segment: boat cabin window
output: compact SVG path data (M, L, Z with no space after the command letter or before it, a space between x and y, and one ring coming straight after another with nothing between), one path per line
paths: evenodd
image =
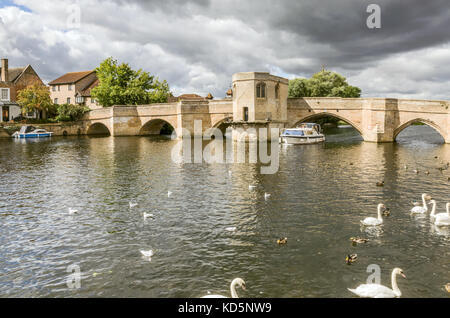
M286 136L304 136L304 131L298 130L286 130L285 133Z

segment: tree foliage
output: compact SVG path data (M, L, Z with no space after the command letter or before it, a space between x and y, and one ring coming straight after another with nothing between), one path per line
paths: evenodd
M59 122L68 121L76 121L81 119L84 114L90 110L88 107L80 105L64 104L62 104L57 106L56 117L55 115L55 120Z
M49 88L41 84L34 84L20 90L17 95L17 102L22 109L23 114L31 112L38 112L42 111L46 113L51 112L54 108L53 102L50 97L50 93Z
M289 97L333 97L356 98L361 96L361 89L357 87L348 85L345 77L335 72L323 70L315 74L310 79L298 78L289 81Z
M92 95L102 106L107 107L115 105L138 105L154 103L166 103L169 95L169 85L165 80L161 82L149 73L145 72L140 69L136 71L132 69L126 62L119 65L117 61L110 57L103 61L95 71L99 80L99 85L90 91Z

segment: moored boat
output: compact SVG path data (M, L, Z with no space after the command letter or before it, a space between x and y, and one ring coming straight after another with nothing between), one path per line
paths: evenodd
M325 141L325 137L322 132L319 124L313 123L302 123L299 127L286 129L283 131L280 137L280 142L286 144L313 144L323 142Z
M54 132L49 132L44 129L36 128L32 126L22 126L20 130L21 131L15 132L12 136L12 137L21 139L24 138L38 138L51 137L53 133Z

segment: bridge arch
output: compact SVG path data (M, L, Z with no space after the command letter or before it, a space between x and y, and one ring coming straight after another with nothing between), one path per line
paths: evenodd
M87 130L87 135L111 135L111 133L108 127L104 124L100 122L98 122L90 125Z
M232 115L223 118L217 121L212 125L211 129L218 128L224 135L226 131L226 130L230 124L233 120L233 116Z
M222 125L225 124L231 123L233 119L233 115L230 115L216 121L212 126L212 128L217 128Z
M361 128L356 124L350 120L342 116L338 115L334 113L326 112L319 112L321 113L316 113L309 116L307 116L301 119L296 121L292 126L295 127L300 124L306 122L315 120L320 118L327 117L331 117L336 118L345 122L352 126L355 130L357 130L360 135L363 136L363 133Z
M445 142L445 137L444 130L442 129L432 121L426 119L420 118L416 118L411 120L410 120L396 128L394 131L393 136L393 140L395 141L397 137L403 130L412 125L416 123L421 123L426 125L432 128L437 132L438 132Z
M166 120L161 118L154 118L149 120L144 124L143 124L139 132L139 135L143 136L154 135L169 135L175 132L175 128L173 124Z

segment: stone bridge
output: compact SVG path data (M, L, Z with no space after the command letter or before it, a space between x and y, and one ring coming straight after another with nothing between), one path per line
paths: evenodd
M137 106L115 106L91 111L83 118L83 129L82 133L90 135L101 134L109 134L113 136L132 136L159 135L162 128L167 124L180 136L183 128L194 132L194 120L201 120L202 124L203 132L207 129L213 127L217 127L232 120L233 115L232 106L229 100L197 100L193 101L182 101L175 103L156 104Z
M392 142L402 130L412 124L420 122L431 126L442 136L446 143L450 143L450 101L442 101L382 98L288 98L288 80L268 73L254 72L233 74L232 98L217 100L184 100L174 103L146 105L142 106L116 106L92 111L84 117L82 133L91 134L109 133L113 136L146 135L159 134L164 125L170 125L180 137L184 128L194 135L194 120L202 120L202 132L209 128L230 125L233 129L233 138L239 135L239 129L258 128L291 128L302 122L313 121L320 117L329 116L341 119L354 127L366 142ZM251 139L260 137L256 134Z
M304 122L311 121L320 117L327 116L338 118L346 122L355 128L361 135L365 141L378 142L393 142L402 130L415 123L423 123L432 127L442 136L446 143L450 143L450 102L446 101L437 101L402 99L380 98L355 98L351 99L333 98L300 98L298 99L288 99L288 127L292 127L299 123Z
M378 142L392 142L402 130L414 123L424 123L435 129L444 139L446 143L450 143L450 103L446 101L435 101L381 98L355 98L351 99L341 98L288 98L287 103L287 120L284 127L294 127L302 122L313 121L321 117L328 116L338 118L346 122L357 130L365 141ZM183 101L176 103L147 105L143 106L116 106L92 111L84 118L83 133L88 134L110 134L114 136L123 136L150 135L159 134L165 123L169 124L181 136L180 129L185 128L194 133L193 120L201 120L203 131L209 128L228 124L233 118L233 103L231 99L222 100L202 101Z

